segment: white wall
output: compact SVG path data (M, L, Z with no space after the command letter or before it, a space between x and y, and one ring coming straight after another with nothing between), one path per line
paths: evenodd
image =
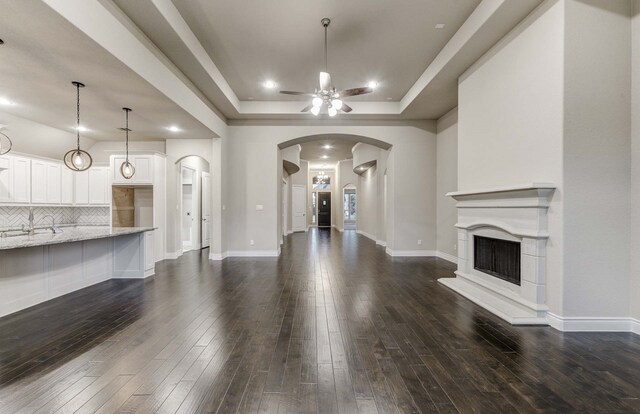
M458 186L457 168L458 160L458 118L457 107L438 120L437 125L437 192L436 196L437 202L437 250L454 258L457 257L457 230L455 226L457 219L457 212L455 200L445 195L446 193L456 191Z
M125 153L125 146L124 135L122 140L114 141L96 141L88 150L93 158L95 163L109 163L109 157L114 153ZM144 151L165 153L165 141L129 141L129 151Z
M393 145L387 164L390 182L389 215L396 215L387 221L397 229L387 229L388 246L391 250L420 251L426 254L436 249L436 204L434 195L436 190L436 147L435 122L425 122L416 126L394 125L385 126L363 125L316 126L304 125L233 125L228 128L228 147L225 180L229 188L226 215L228 251L246 254L276 254L278 246L278 220L281 187L278 183L278 144L302 137L323 134L350 134L373 138ZM254 208L258 204L264 205L264 210L258 211ZM417 246L417 240L423 240L422 246ZM254 246L249 245L249 240L254 240Z
M378 170L376 164L359 175L357 187L357 199L358 203L356 227L357 231L373 240L377 240L378 224Z
M564 143L563 163L564 171L564 316L624 317L629 315L629 293L630 219L630 134L631 46L630 5L629 1L595 0L585 1L570 0L565 2Z
M547 302L552 313L564 317L623 317L629 314L628 273L629 241L629 152L630 28L627 1L605 1L547 0L461 77L459 85L458 140L458 187L463 190L536 182L550 182L558 185L549 210L549 238L547 252Z
M630 256L630 294L631 316L640 321L640 254L637 254L640 250L640 0L633 0L632 34L632 58L631 119L632 123L631 138L631 155L632 159L631 174L631 224L630 245L631 249Z

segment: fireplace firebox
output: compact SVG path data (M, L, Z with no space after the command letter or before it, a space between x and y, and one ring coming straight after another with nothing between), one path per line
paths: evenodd
M521 284L521 247L519 242L474 235L474 269L517 285Z

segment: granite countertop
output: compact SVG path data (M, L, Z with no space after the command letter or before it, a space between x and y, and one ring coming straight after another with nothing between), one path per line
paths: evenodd
M43 232L32 236L27 235L23 235L7 237L0 237L0 250L8 250L13 249L47 245L74 242L88 240L114 237L150 231L154 230L154 227L128 227L114 228L107 226L80 226L78 227L70 227L64 228L62 233L54 234L50 231Z

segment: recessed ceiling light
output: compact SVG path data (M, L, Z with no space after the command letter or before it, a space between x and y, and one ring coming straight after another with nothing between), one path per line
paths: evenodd
M436 30L437 29L441 29L445 27L445 24L443 23L439 23L435 25Z
M11 106L15 104L15 103L6 98L2 97L0 97L0 105L2 105Z
M332 146L328 144L326 145L325 145L321 148L327 149L331 149L332 147Z
M379 85L377 81L369 81L371 82L367 82L369 83L367 84L369 88L376 89Z
M72 128L81 132L86 132L89 130L86 127L82 126L77 126Z
M250 100L254 100L254 97L251 96L246 99Z
M390 101L394 99L391 97L387 97L387 101L388 100Z
M328 155L324 155L320 158L327 159L330 157Z
M171 127L170 125L167 129L172 132L179 132L180 130L177 126L173 125Z
M263 83L263 86L268 89L272 89L276 88L277 84L275 81L271 80L268 80Z

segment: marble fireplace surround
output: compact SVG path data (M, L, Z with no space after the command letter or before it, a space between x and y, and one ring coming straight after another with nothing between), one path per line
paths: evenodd
M547 325L546 284L546 246L549 235L547 228L547 213L555 188L554 184L544 183L531 183L522 185L469 191L450 192L446 195L457 200L458 221L456 225L458 229L458 267L455 278L440 278L439 282L514 325ZM521 242L521 282L519 286L474 269L473 244L474 235Z

